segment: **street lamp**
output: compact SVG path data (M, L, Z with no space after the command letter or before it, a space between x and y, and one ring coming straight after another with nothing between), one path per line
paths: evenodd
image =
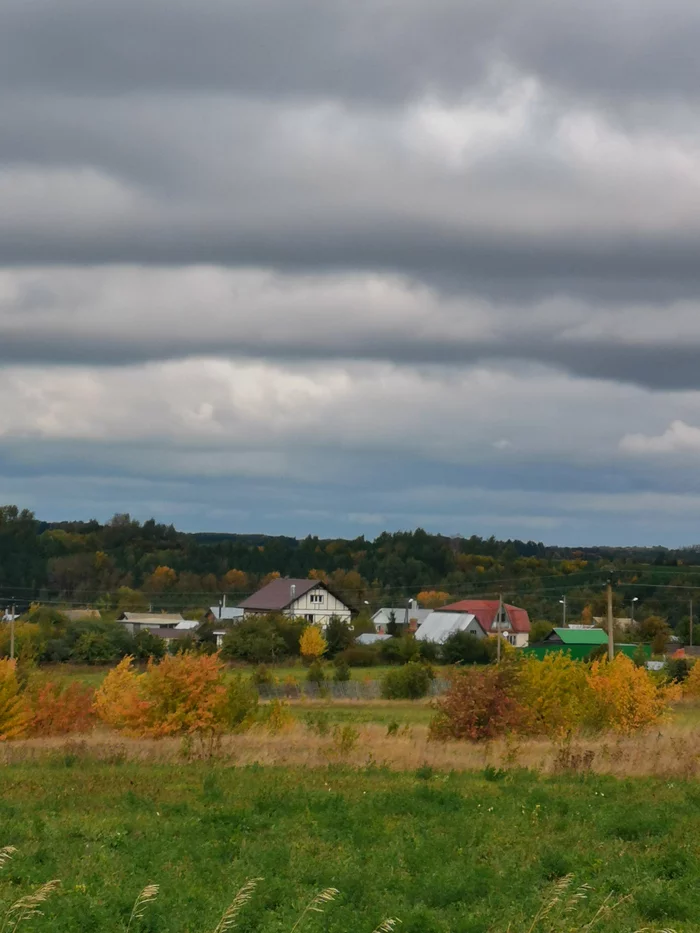
M562 599L559 600L559 602L562 606L562 623L563 627L566 627L566 618L567 604L566 595L563 595Z
M631 601L631 623L632 627L634 625L634 621L635 603L638 602L639 598L637 597L633 597Z

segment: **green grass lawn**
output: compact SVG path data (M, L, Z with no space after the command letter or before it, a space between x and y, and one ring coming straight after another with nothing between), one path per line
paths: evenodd
M553 880L569 872L594 887L580 911L581 924L611 890L631 897L596 928L607 933L671 927L685 933L700 931L695 885L700 874L700 787L694 783L615 779L592 776L545 779L526 772L474 774L389 773L375 768L364 771L213 768L205 765L95 764L63 755L52 762L5 766L0 809L3 844L15 844L20 851L0 875L0 899L5 905L49 878L62 878L61 892L45 904L45 917L32 920L28 930L79 933L125 931L134 895L149 881L161 884L160 897L135 928L152 933L206 933L213 930L224 907L246 878L265 877L236 928L243 933L290 933L297 913L316 891L332 885L342 893L323 915L309 914L302 927L310 933L371 933L385 916L400 917L402 933L498 933L527 931ZM571 914L556 921L554 930L578 929Z

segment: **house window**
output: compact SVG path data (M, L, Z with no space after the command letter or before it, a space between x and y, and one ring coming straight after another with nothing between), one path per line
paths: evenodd
M323 594L310 594L310 602L312 603L316 603L321 604L323 601Z
M515 646L517 640L515 635L507 635L507 639L510 644L514 646Z

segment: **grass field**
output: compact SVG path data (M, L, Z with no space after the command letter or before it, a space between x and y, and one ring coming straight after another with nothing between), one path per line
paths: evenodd
M618 780L602 776L542 778L525 771L471 774L391 773L377 768L308 770L93 763L62 755L49 762L4 767L1 806L3 843L16 845L20 851L0 875L0 898L6 905L41 882L60 877L62 890L45 904L45 917L32 921L31 928L61 933L124 931L135 894L149 881L161 884L160 897L135 928L153 933L205 933L213 931L223 909L246 878L265 877L236 927L244 933L289 933L301 908L317 890L333 885L342 893L323 915L309 914L302 928L327 933L371 933L385 916L400 917L404 933L525 933L552 882L568 872L593 888L579 910L579 924L588 919L610 890L627 897L597 928L610 932L669 927L690 933L700 930L695 889L700 872L700 786L688 781ZM571 914L554 929L579 929Z

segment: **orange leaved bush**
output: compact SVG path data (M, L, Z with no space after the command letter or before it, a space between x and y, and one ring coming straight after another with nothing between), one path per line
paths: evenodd
M430 724L430 738L434 740L463 739L475 741L491 739L506 732L519 730L524 720L525 711L513 695L514 677L512 668L506 665L458 671L452 676L450 686L445 695L435 702L436 715Z
M253 687L239 676L225 682L224 669L218 655L202 655L187 652L172 656L167 656L159 663L150 660L144 674L134 671L132 658L126 658L108 674L96 695L95 706L98 715L106 724L132 735L155 737L190 734L213 735L242 728L250 724L257 707L257 694Z
M657 684L645 669L636 667L630 658L620 653L611 661L596 661L591 665L588 681L597 701L597 725L601 728L608 728L626 735L659 722L668 711L671 702L680 698L681 690L677 684Z
M572 660L567 654L551 654L540 660L533 657L508 659L500 666L457 673L446 695L436 703L437 714L431 725L431 738L489 739L507 732L561 736L581 730L594 731L610 730L628 734L655 724L668 712L671 703L681 695L679 685L658 683L644 668L639 668L625 655L620 654L611 662L604 660L590 663Z
M66 685L48 681L35 687L30 693L30 716L28 727L30 734L37 736L52 736L91 731L96 720L94 708L94 690L89 686L76 682Z

